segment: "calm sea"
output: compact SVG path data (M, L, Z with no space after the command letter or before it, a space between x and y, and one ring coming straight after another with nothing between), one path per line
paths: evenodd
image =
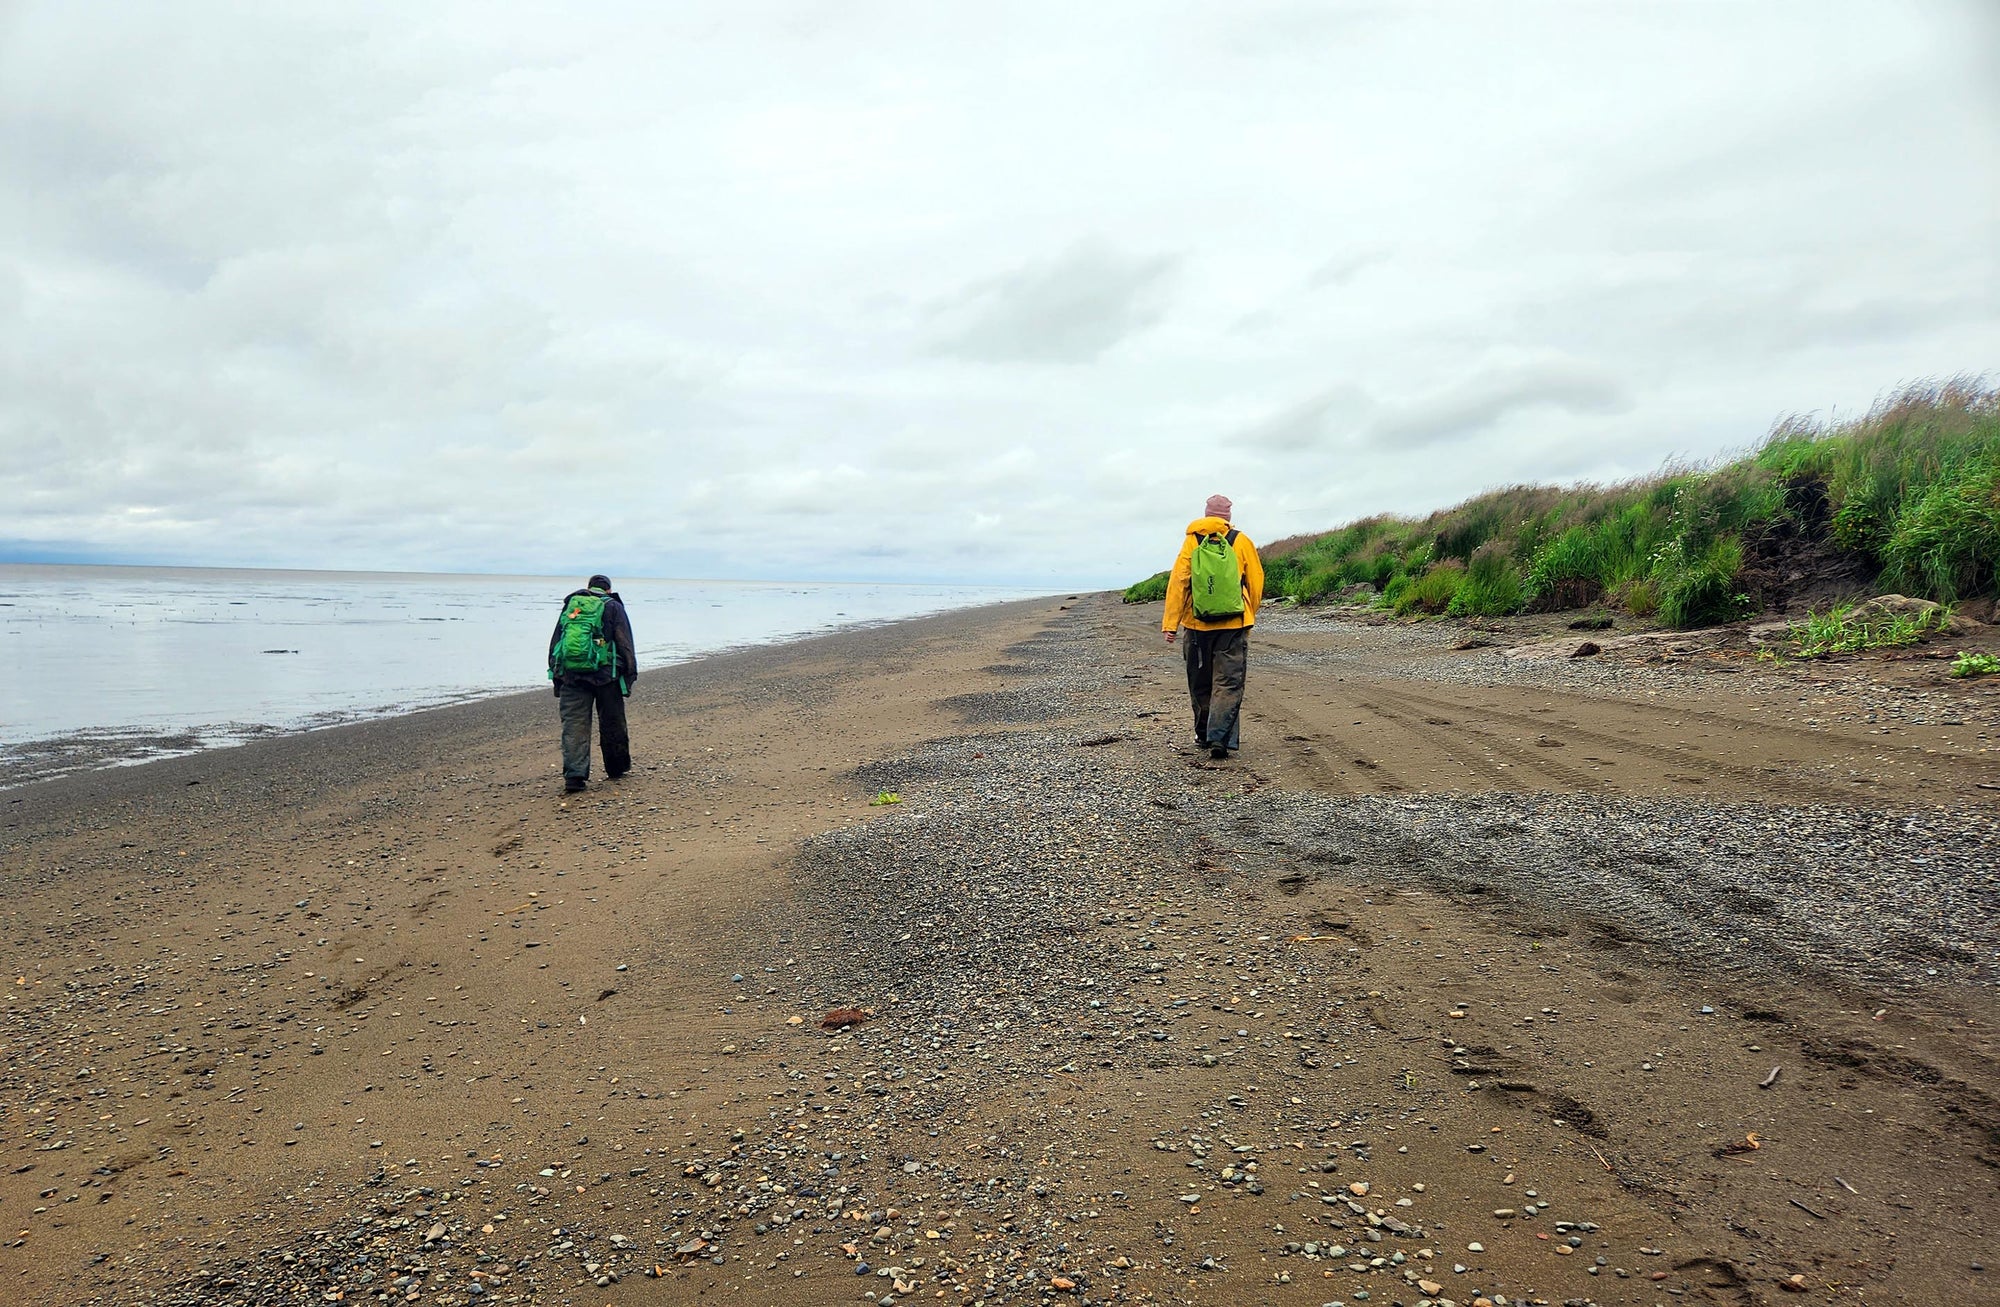
M544 656L557 609L578 578L32 565L0 565L0 648L8 673L0 682L0 787L87 767L125 763L545 685ZM723 650L1028 596L1038 591L932 585L739 583L620 579L643 669Z

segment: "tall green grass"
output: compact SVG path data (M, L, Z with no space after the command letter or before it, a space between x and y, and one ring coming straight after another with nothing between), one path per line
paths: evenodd
M1981 465L1968 464L1923 491L1899 512L1882 551L1886 566L1884 575L1902 588L1947 600L1991 589L2000 559L2000 461Z
M1474 550L1467 566L1464 579L1445 610L1454 616L1496 616L1513 612L1520 608L1524 599L1524 589L1521 578L1509 554L1498 541L1488 541Z
M1876 406L1867 417L1829 431L1796 421L1781 425L1754 458L1787 482L1821 487L1830 511L1833 541L1881 563L1883 583L1942 601L1993 593L2000 580L2000 390L1963 378L1906 388Z
M1666 625L1684 628L1716 624L1749 614L1751 604L1748 595L1736 590L1736 581L1745 557L1740 539L1733 535L1715 535L1704 548L1695 549L1686 535L1668 541L1655 555L1648 578L1654 584L1658 597L1658 615Z
M1906 386L1862 417L1832 424L1791 417L1778 423L1761 445L1742 457L1705 466L1671 465L1648 477L1609 486L1508 486L1420 519L1376 515L1326 533L1282 540L1266 549L1267 590L1310 604L1362 581L1376 588L1380 603L1399 612L1473 615L1566 610L1606 602L1683 627L1741 617L1758 600L1750 576L1760 561L1804 549L1837 550L1864 563L1880 586L1946 602L2000 590L2000 390L1970 379Z
M1445 613L1456 600L1466 578L1466 567L1455 559L1446 559L1430 566L1420 577L1410 578L1410 582L1399 591L1392 605L1398 613L1407 614L1419 612L1434 615Z
M1575 525L1559 533L1530 560L1526 591L1529 603L1538 610L1550 611L1585 607L1601 598L1614 569L1603 529Z

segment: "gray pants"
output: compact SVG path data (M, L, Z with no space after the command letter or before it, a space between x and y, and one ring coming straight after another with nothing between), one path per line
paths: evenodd
M1240 713L1247 676L1247 628L1207 631L1184 629L1181 633L1197 741L1212 748L1221 747L1236 751L1240 746Z
M599 718L599 734L606 775L615 780L629 771L631 764L624 699L616 682L600 686L566 680L559 687L563 770L566 786L580 787L586 783L590 773L592 709Z

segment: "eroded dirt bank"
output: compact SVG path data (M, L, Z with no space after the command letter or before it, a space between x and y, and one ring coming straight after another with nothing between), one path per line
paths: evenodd
M0 794L0 939L9 951L0 1116L0 1299L23 1302L879 1302L1977 1302L1994 1298L2000 1147L1995 1041L1998 736L1989 686L1868 687L1870 669L1702 676L1680 667L1589 667L1449 649L1445 632L1277 617L1255 638L1245 755L1218 765L1186 748L1177 666L1145 610L1094 597L967 613L703 663L648 679L633 706L640 771L565 803L547 699L499 701ZM822 1031L832 1008L865 1009L863 1024Z

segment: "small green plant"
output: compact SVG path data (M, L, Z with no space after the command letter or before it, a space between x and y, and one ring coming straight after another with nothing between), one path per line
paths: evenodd
M1949 675L1958 678L1971 678L1989 675L2000 674L2000 657L1989 654L1966 651L1959 654L1949 670Z
M1882 648L1906 647L1921 642L1926 635L1944 629L1950 619L1950 609L1941 607L1914 614L1881 613L1853 604L1839 604L1824 613L1809 612L1803 620L1792 625L1788 633L1796 647L1793 657L1804 659Z
M1161 601L1165 598L1170 573L1163 571L1153 576L1132 584L1123 593L1123 602L1129 604Z
M870 806L885 806L899 804L903 801L899 793L890 791L880 791L870 802Z

